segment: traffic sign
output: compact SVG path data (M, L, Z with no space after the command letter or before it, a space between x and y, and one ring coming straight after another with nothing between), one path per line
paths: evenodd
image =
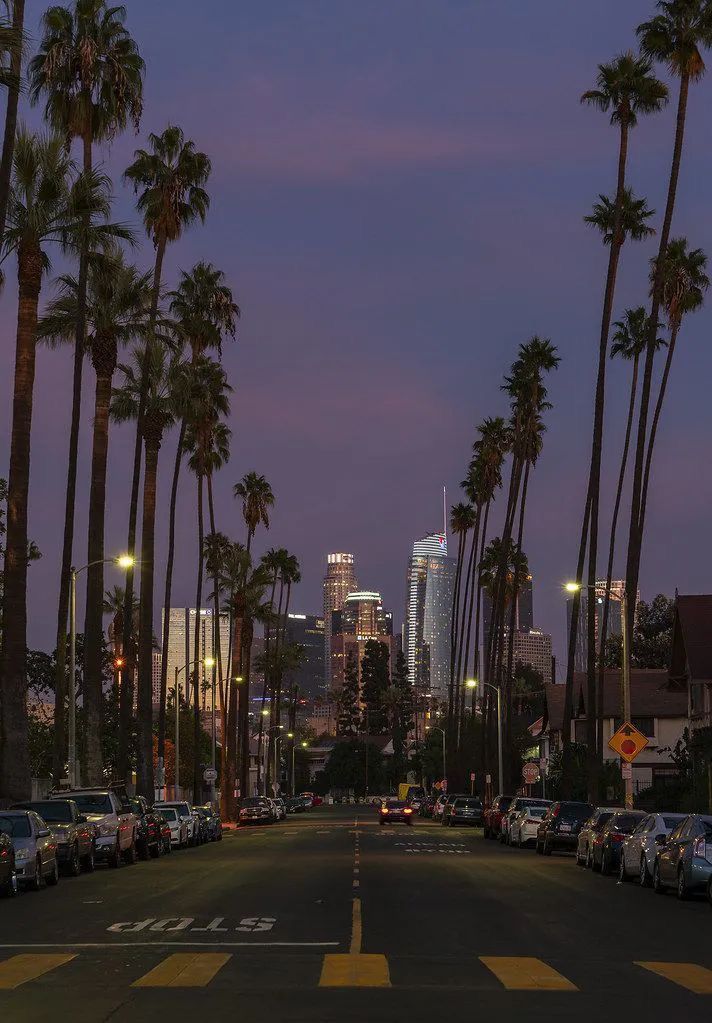
M528 762L523 765L522 774L524 780L526 784L530 785L534 784L539 780L540 774L538 765L534 762Z
M218 773L216 769L209 767L204 770L203 777L206 782L211 783L217 779Z
M624 722L607 743L609 747L628 763L632 763L649 743L647 737L629 722Z
M471 772L470 775L470 781L473 782L477 779L476 778L475 772Z

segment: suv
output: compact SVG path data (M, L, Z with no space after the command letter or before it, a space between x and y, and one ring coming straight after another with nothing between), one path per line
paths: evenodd
M31 810L38 814L46 823L57 845L57 860L60 868L71 876L79 876L82 866L89 872L94 871L95 857L95 845L97 829L79 809L74 799L58 800L32 801L14 804L13 809Z
M123 861L132 864L136 862L138 853L137 844L138 821L123 790L103 787L54 790L49 793L48 799L52 801L72 799L76 804L79 811L96 829L95 854L97 859L106 861L111 867L118 868Z
M503 814L507 811L514 797L506 795L498 795L484 813L484 837L487 839L496 839L500 833Z
M159 814L149 805L145 797L137 796L129 799L130 806L137 819L137 847L141 859L156 858L161 854L163 847L163 821Z
M155 803L155 810L161 810L168 807L177 810L180 818L187 825L187 844L193 846L199 844L199 826L198 815L193 812L187 801L168 801Z
M544 855L549 855L557 849L565 849L573 851L577 849L579 834L583 826L589 820L594 809L591 804L579 801L557 801L549 809L538 828L536 840L536 850Z
M482 825L482 805L479 797L469 796L459 796L451 802L446 802L441 823L445 826L453 827L460 823L478 827Z
M262 823L272 824L274 820L274 814L270 800L266 797L260 796L254 797L246 797L241 800L239 806L239 824ZM303 797L299 797L303 801Z

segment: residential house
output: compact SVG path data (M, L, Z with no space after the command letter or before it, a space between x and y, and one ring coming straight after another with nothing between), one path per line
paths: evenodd
M669 683L684 696L687 702L690 733L689 749L698 769L703 768L707 776L709 804L712 808L712 595L677 595L673 628Z

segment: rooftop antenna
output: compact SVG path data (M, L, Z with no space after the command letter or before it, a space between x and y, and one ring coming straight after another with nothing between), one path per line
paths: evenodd
M443 533L447 541L447 509L446 488L447 487L443 486Z

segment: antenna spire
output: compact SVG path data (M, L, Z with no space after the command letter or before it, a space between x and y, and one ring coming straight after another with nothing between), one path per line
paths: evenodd
M447 507L446 488L444 484L443 489L443 534L447 540Z

